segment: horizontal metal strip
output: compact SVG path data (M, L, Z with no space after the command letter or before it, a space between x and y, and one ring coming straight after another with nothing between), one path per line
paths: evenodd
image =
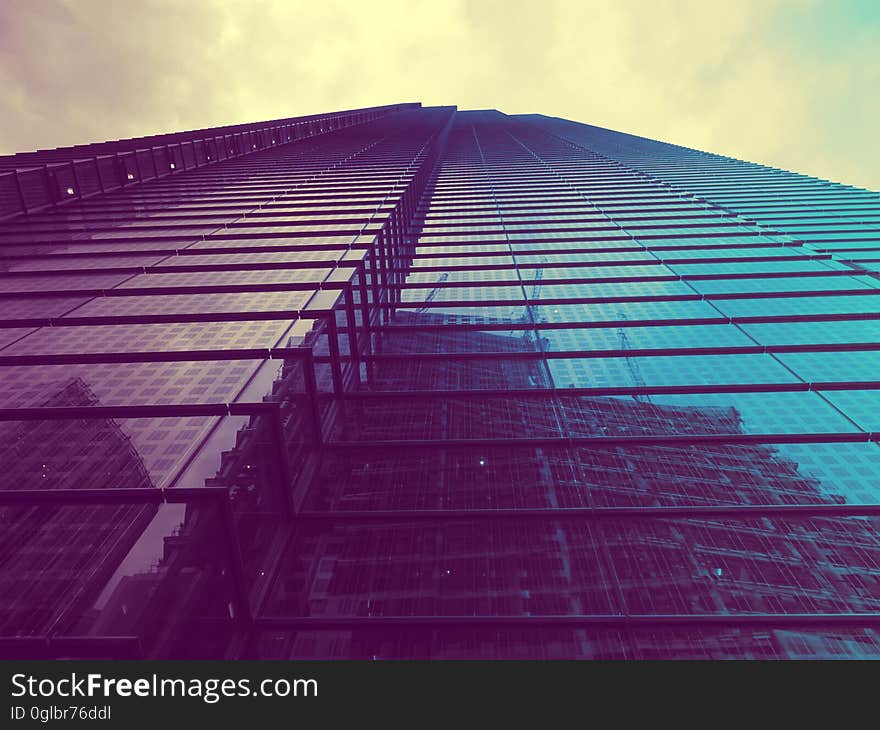
M368 362L399 361L502 360L580 359L593 359L627 357L678 356L748 354L811 352L855 352L880 350L880 343L844 343L777 345L659 348L604 349L598 350L507 351L484 352L479 351L427 353L416 352L371 354L359 355L360 359ZM315 362L327 362L327 357L315 357ZM0 356L0 366L4 358Z
M347 244L339 243L316 243L292 245L274 244L250 246L243 246L184 248L169 246L153 249L126 249L77 251L73 250L58 252L6 254L4 248L13 248L21 244L13 242L0 243L0 260L10 261L38 259L49 261L63 260L71 258L95 257L103 259L124 256L183 256L228 255L266 253L296 253L306 251L331 251L368 248L370 244L365 242ZM76 249L77 245L94 247L95 243L113 246L116 242L112 240L95 240L54 242L50 241L30 243L36 246L49 246L56 245ZM181 243L206 243L212 239L198 239L194 241L190 240ZM303 266L308 266L310 262L303 262Z
M778 444L801 443L860 443L880 440L880 434L863 432L782 434L778 433L754 434L702 434L618 437L578 437L574 436L538 438L458 439L384 440L345 441L341 440L325 442L324 448L339 450L394 448L420 449L442 447L479 449L508 446L549 447L571 446L575 447L640 446L654 446L671 445L679 447L700 444Z
M517 321L501 322L497 321L458 323L453 322L429 325L390 324L373 326L373 332L410 332L435 331L450 332L455 330L466 331L494 331L523 330L536 331L548 329L576 329L663 326L714 325L733 323L741 324L863 320L880 319L880 313L863 312L861 313L829 313L806 315L761 315L728 317L720 314L716 317L694 318L646 319L607 320L603 321L545 322L536 323Z
M729 233L740 233L736 230L745 224L734 220L674 225L633 225L631 221L624 221L626 227L621 223L602 227L567 225L541 225L539 221L532 225L508 229L509 232L527 235L533 233L572 233L598 231L613 231L617 230L635 237L649 239L657 237L662 238L694 236L704 235L700 229L730 228ZM480 231L449 231L440 229L427 231L424 235L431 237L449 237L465 235L480 235ZM785 235L773 229L766 232L759 232L755 235ZM662 229L663 233L642 234L641 231L652 231ZM501 232L506 226L499 225L495 231L490 230L486 233ZM589 237L594 240L603 240L614 237L609 236ZM707 235L719 235L714 230ZM474 226L459 226L463 228L470 228Z
M54 353L36 354L6 355L0 354L0 366L82 364L201 361L254 360L277 359L305 359L312 350L308 348L251 348L249 349L217 349L131 352Z
M490 352L360 355L358 359L369 362L420 361L582 359L664 356L695 356L789 352L855 352L880 350L879 343L860 343L851 345L801 345L769 347L690 348L669 348L591 351L517 352ZM309 348L252 348L248 349L224 349L75 353L39 353L0 355L0 367L11 366L160 362L298 359L308 357ZM638 392L720 392L805 390L870 389L877 387L876 381L826 382L803 383L711 385L640 386ZM482 395L493 392L507 394L533 394L541 388L527 389L500 389L493 391L483 389L446 391L440 390L405 391L351 391L345 397L362 398L409 396L434 397L452 395ZM567 388L560 391L569 394L575 393L628 394L632 388ZM316 363L336 362L331 356L312 357ZM352 358L342 355L341 359L346 362Z
M880 504L799 504L697 505L680 506L552 508L464 509L337 510L299 512L295 521L336 524L364 524L414 521L491 520L624 519L682 519L712 517L747 519L762 517L863 517L880 515Z
M0 490L0 505L55 504L112 504L185 503L195 501L226 500L230 496L226 487L198 487L196 488L132 488L66 489L54 490L50 488L38 490Z
M147 287L97 288L63 289L53 290L29 290L0 292L0 302L4 299L39 298L87 296L94 297L160 296L175 294L247 293L252 292L309 291L324 289L338 289L346 287L349 282L332 282L315 280L310 282L275 282L257 283ZM328 265L328 269L334 268Z
M625 276L600 276L546 277L522 280L523 284L530 286L644 283L656 281L733 281L758 279L827 278L846 276L873 275L874 271L855 267L848 269L829 269L825 271L795 271L699 274L659 273L655 275ZM429 281L394 284L391 288L402 291L409 289L452 289L474 287L500 287L520 284L520 277L516 276L516 270L575 268L579 269L609 266L657 266L658 272L672 261L648 260L579 262L547 262L540 264L505 264L471 267L466 265L387 269L388 273L406 276L433 271L511 271L510 279L477 279L465 281ZM72 269L54 269L50 271L22 271L0 274L0 280L6 275L23 278L47 276L47 283L51 282L53 275L126 273L147 275L207 271L270 271L274 270L297 271L320 269L351 269L352 277L360 263L328 259L324 261L286 262L282 265L266 264L195 267L166 266L148 267ZM70 289L53 288L14 292L0 292L0 297L85 294L109 296L126 296L136 293L159 293L171 287L140 287L117 289L90 288ZM200 285L176 288L211 291L220 288L224 291L262 291L266 287L275 287L279 290L312 289L318 281L258 284ZM715 266L743 263L743 259L685 259L688 265L705 263ZM761 259L776 263L783 257L769 256ZM798 257L796 261L806 261L807 257Z
M880 626L880 613L797 614L743 613L737 614L620 614L469 616L355 616L259 617L254 620L254 628L267 630L336 630L378 628L388 629L464 627L485 628L547 628L596 626L614 628L718 626L722 627L771 626Z
M249 240L295 238L312 238L317 235L331 237L349 236L353 239L361 235L376 235L380 233L386 220L374 222L365 227L354 226L349 228L314 231L274 231L247 233L231 233L229 228L222 234L212 234L204 240Z
M589 230L598 230L613 229L631 222L669 222L674 223L683 219L704 221L710 225L720 224L725 225L741 225L744 221L739 218L737 214L721 210L709 213L681 210L681 215L643 215L620 218L612 213L585 215L567 214L527 214L515 215L505 212L496 217L489 214L471 216L425 217L414 222L422 229L429 231L463 227L472 228L488 227L493 228L525 225L542 227L546 225L567 224L601 224L596 226L589 226ZM662 225L649 227L667 227Z
M880 295L880 288L865 288L863 289L830 290L792 291L776 291L693 294L643 295L617 296L570 296L529 298L469 299L396 302L397 309L472 307L489 306L512 306L521 305L526 301L532 305L589 304L601 304L638 302L710 301L756 299L800 298L835 296L869 296ZM522 286L530 287L525 281Z
M304 267L301 261L235 263L231 261L227 263L218 264L166 265L106 267L89 267L43 270L25 270L7 271L0 273L0 280L41 276L51 281L53 277L67 275L115 274L141 274L150 275L170 273L178 273L258 271L293 270L319 268L315 261ZM346 266L340 259L351 247L342 246L337 249L341 256L327 258L324 263L328 267L337 265Z
M265 402L245 403L159 404L101 406L91 406L0 408L0 421L67 420L98 418L142 418L184 416L247 415L276 412L280 407L279 403Z
M0 657L6 660L13 659L32 660L76 657L82 659L133 659L142 658L142 648L140 636L36 636L34 637L0 637Z
M114 273L118 274L143 272L160 273L164 271L221 271L319 268L339 261L340 256L328 256L325 261L293 261L277 263L223 264L201 265L197 264L152 266L147 267L129 266L75 267L45 270L7 271L0 273L0 277L23 277L39 275L48 278L72 274ZM369 249L372 243L365 241L360 243L340 244L313 244L298 246L240 246L228 248L137 250L113 252L112 256L178 255L182 256L255 254L253 253L341 252ZM578 267L707 263L773 261L829 260L833 255L829 253L812 253L807 255L773 256L745 256L728 259L708 258L702 259L666 257L658 256L649 260L620 261L522 262L515 265L522 269ZM514 249L513 256L571 255L588 254L649 252L643 248L635 248L631 245L574 249ZM766 248L772 244L765 242L750 245L682 246L650 249L651 251L670 250L716 250L752 248ZM425 252L433 244L420 244L417 250L410 250L406 256L418 260L454 256L450 253ZM511 254L510 248L499 251L464 251L459 257L477 261L481 258ZM441 270L479 270L485 268L514 268L514 265L483 265L475 263L443 266ZM455 244L464 248L491 243L485 241L464 241ZM419 266L417 271L432 271L439 267ZM73 256L99 255L103 258L112 258L107 254L69 254ZM35 258L31 255L19 257L0 257L0 259ZM57 257L47 255L36 257L49 260ZM403 268L394 270L409 273L413 269ZM507 240L501 240L497 245L508 245ZM444 249L453 244L444 244Z
M611 237L562 237L510 238L506 237L474 239L466 234L460 234L459 240L439 241L427 241L420 237L414 242L417 251L428 249L426 253L416 253L415 258L433 258L441 254L430 252L430 248L471 247L485 245L511 246L506 252L516 255L539 255L551 252L556 254L573 253L609 253L633 251L660 251L729 249L738 250L757 248L773 248L801 250L803 241L786 241L756 240L754 236L748 239L753 242L732 243L730 234L704 234L700 236L686 236L655 237L651 240L622 235ZM550 249L546 248L528 249L528 245L546 245L584 243L582 248L571 247ZM615 245L594 246L585 244L611 241L624 242L629 245ZM677 241L688 238L694 239L694 243L672 243L663 245L662 240ZM466 255L476 257L494 255L488 252L470 251ZM723 242L711 243L707 239L725 238Z
M242 312L189 313L177 314L110 315L104 316L10 319L0 320L0 328L45 327L106 326L137 324L156 324L204 322L287 320L316 318L327 314L329 309L315 309L306 310L289 310Z
M842 296L869 296L880 295L880 288L847 289L712 293L611 296L578 296L527 298L471 299L396 302L396 308L406 310L428 308L457 308L522 306L527 302L533 306L571 304L605 304L634 302L719 301L726 300L800 298ZM208 287L170 287L76 290L8 292L0 295L0 300L50 297L101 296L112 291L108 296L161 296L167 294L191 294L266 291L294 291L343 290L351 285L349 281L324 281L311 283L256 286L251 285ZM265 316L272 313L255 311L244 319L276 319L278 316ZM135 316L197 317L218 315L192 313L191 314L139 315ZM43 317L19 320L3 319L0 323L24 321L47 322ZM226 315L239 320L249 312L233 312ZM57 325L72 318L68 317L51 320ZM509 282L508 286L520 287L519 282ZM473 285L464 284L461 288L474 288ZM27 325L4 324L1 326L23 326ZM170 321L192 321L187 319Z
M849 238L843 237L843 233L837 235L833 238L824 238L819 234L812 235L801 232L806 244L817 247L818 250L828 250L833 252L852 251L861 251L866 249L861 245L850 247L841 247L839 244L843 242L862 243L866 241L876 242L877 246L872 246L867 250L874 250L880 247L880 231L871 231L873 230L862 231L852 230L845 233L861 233L862 235ZM835 245L831 248L817 246L822 243ZM870 237L865 237L864 233L871 234Z
M184 224L209 225L215 223L221 227L232 219L290 223L290 216L311 215L317 216L311 223L319 224L324 220L323 216L337 216L336 220L357 215L357 220L368 219L375 213L391 212L392 206L388 203L384 209L365 205L359 208L327 205L301 205L274 201L243 212L235 205L223 204L199 206L191 201L173 207L158 210L152 218L153 224L162 225L166 223L173 225ZM126 217L115 214L120 208L118 199L91 203L78 209L75 225L71 224L68 229L72 233L86 234L93 230L107 230L126 222ZM28 220L27 230L34 233L50 235L58 231L53 225L55 220L51 214L31 216ZM246 191L259 190L265 194L301 190L299 186L292 188L284 182L282 176L277 183L271 178L263 178L264 183L258 188L247 186ZM352 169L343 177L335 180L355 184L369 177L369 171L359 171ZM381 181L392 185L396 181L395 172L391 172ZM6 232L17 233L17 227L15 223L6 227ZM263 202L263 196L256 195L255 206ZM70 243L93 243L85 239L77 239ZM692 209L676 209L672 212L687 213Z
M737 393L770 393L836 390L874 390L880 388L880 381L803 382L794 381L779 383L693 384L614 387L587 387L555 388L551 386L528 388L444 389L351 391L337 395L330 393L320 393L318 397L329 399L344 398L348 400L433 399L447 400L477 398L508 397L545 399L551 397L597 397Z
M520 278L452 281L436 281L410 282L392 285L391 288L400 291L423 289L445 290L449 289L478 287L487 288L518 285L533 287L602 284L638 283L676 281L712 281L769 280L781 278L811 278L848 277L860 275L871 275L871 271L858 269L840 270L829 269L825 271L809 271L701 274L685 274L681 275L673 273L653 275L596 277L544 277L537 279ZM552 264L545 264L545 268L557 268ZM715 260L712 265L724 265ZM585 264L584 268L589 268L590 264Z
M539 262L493 263L484 264L474 263L458 264L420 265L415 267L397 268L390 269L393 273L406 274L439 271L525 270L555 268L590 268L663 265L668 264L736 264L743 263L793 261L802 262L814 260L832 260L831 254L767 256L753 256L729 258L708 257L704 258L659 258L644 250L628 247L616 251L617 253L648 254L646 258L576 261L556 260ZM457 256L453 253L422 255L414 255L413 259L423 260L434 259L473 259L477 261L484 257L520 258L526 256L564 256L570 253L574 255L601 253L594 249L575 251L555 249L544 249L528 252L506 250L484 252L478 256L469 252L465 255Z
M516 298L501 298L438 300L414 300L410 302L400 301L395 302L396 309L407 310L418 309L473 308L490 306L499 307L522 306L527 302L532 305L587 304L610 304L615 303L699 301L709 297L696 293L690 294L612 296L555 297L533 298L522 297ZM531 288L525 283L525 288ZM515 287L520 288L518 282ZM880 295L880 288L876 291Z
M147 235L143 236L121 235L103 239L103 241L116 244L154 242L161 245L177 243L187 245L200 241L235 241L273 239L290 239L324 237L349 237L352 241L359 236L367 234L378 234L388 219L384 218L369 221L367 227L355 226L345 229L304 231L300 230L266 231L247 233L232 233L232 229L226 225L213 222L206 224L207 233L190 232L186 230L194 226L169 226L163 229L168 231L169 235ZM366 195L355 194L340 196L347 198L378 198L385 199L389 196L379 193ZM264 195L258 189L252 198L241 202L256 205L265 200ZM62 239L54 240L44 241L27 240L27 244L53 243L60 245L66 245L70 242ZM401 190L392 191L394 204L399 201ZM250 224L256 227L265 225L264 221L253 219ZM325 196L314 196L319 200L324 200ZM304 200L308 200L309 196L298 196ZM326 200L333 200L334 196L326 196ZM238 198L231 198L229 202L237 202ZM5 245L16 245L7 240ZM223 229L222 233L214 232L218 229ZM111 234L115 231L104 231ZM392 200L384 205L390 205Z
M500 219L483 221L477 220L456 221L448 223L421 222L417 224L421 236L442 236L459 235L463 232L473 235L494 234L504 235L505 230L527 233L537 233L545 231L578 233L583 232L610 233L624 231L624 224L634 219L619 221L609 218L600 219L596 218L543 219L536 217L529 219L512 220L502 216ZM735 227L743 224L732 218L724 219L719 218L712 220L706 218L704 223L694 224L638 226L641 228L679 230L689 230L699 227L719 227L726 226ZM668 218L663 221L668 222L678 219Z

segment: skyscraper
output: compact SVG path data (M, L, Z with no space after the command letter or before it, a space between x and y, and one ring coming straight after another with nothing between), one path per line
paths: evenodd
M447 658L879 657L880 605L880 196L869 191L559 119L400 105L0 157L0 387L4 469L3 516L33 549L2 542L3 585L18 585L52 621L24 620L21 605L2 602L0 653L21 656ZM46 534L63 529L69 507L105 523L91 535L97 547L54 575L34 571L64 549ZM79 400L50 395L76 388ZM58 512L36 527L48 505Z

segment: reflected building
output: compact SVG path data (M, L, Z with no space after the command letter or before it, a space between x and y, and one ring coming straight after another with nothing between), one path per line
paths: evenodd
M483 617L536 616L803 614L876 611L880 605L880 551L876 520L744 518L687 519L627 517L585 523L576 519L470 519L462 510L602 508L713 505L834 505L844 497L821 493L819 481L799 472L798 465L769 445L696 443L677 446L439 448L408 455L398 450L328 459L315 486L316 509L327 512L399 510L400 518L383 525L370 524L301 531L288 549L268 609L282 616L426 617L447 616ZM857 656L878 650L874 631L817 634L781 629L713 631L698 624L685 630L621 631L585 630L525 631L428 629L307 632L274 636L275 657L452 658L511 656L523 658L662 658L672 656L730 658ZM430 425L429 438L439 442L472 438L476 422L504 435L507 424L544 434L553 428L585 438L743 435L741 417L735 408L657 406L644 399L566 396L557 400L543 397L491 403L451 398L436 406L408 401L409 419ZM397 361L387 372L378 364L371 385L381 391L390 380L421 392L446 384L501 384L512 391L529 390L542 376L529 361L469 364L465 358L438 362ZM532 353L527 340L479 332L459 335L456 345L474 353ZM393 432L410 426L353 408L338 425L342 433ZM450 335L441 330L433 338L415 337L406 347L416 353L448 351ZM429 522L404 522L405 510L447 510ZM407 325L418 325L420 314L402 318Z
M111 572L124 558L157 511L155 505L133 504L52 504L52 500L38 505L23 502L0 507L3 528L0 549L2 559L0 613L3 634L15 636L40 636L72 619L103 587ZM4 492L128 488L150 488L150 477L129 439L112 419L75 419L0 423L0 489ZM66 382L42 404L45 408L88 407L99 405L96 397L80 378Z
M0 157L0 423L4 521L0 653L21 655L182 658L819 658L880 656L880 461L877 368L880 363L880 197L876 193L546 116L399 105Z

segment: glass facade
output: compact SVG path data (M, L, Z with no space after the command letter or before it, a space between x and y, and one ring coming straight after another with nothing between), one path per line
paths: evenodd
M402 104L383 107L0 157L0 655L21 657L296 658L879 658L880 640L880 194L561 119Z

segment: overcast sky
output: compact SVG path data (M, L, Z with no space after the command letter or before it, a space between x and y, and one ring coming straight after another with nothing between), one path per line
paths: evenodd
M515 0L275 0L0 0L0 153L406 101L559 116L880 190L880 0L537 0L528 3Z

